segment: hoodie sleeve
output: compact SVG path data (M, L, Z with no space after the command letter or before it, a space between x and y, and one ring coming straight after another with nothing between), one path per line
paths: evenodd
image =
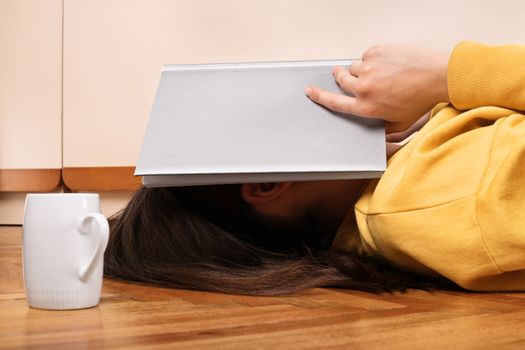
M479 44L474 42L464 41L457 45L451 54L448 71L448 89L451 102L457 109L466 110L484 106L494 106L503 107L519 111L525 111L525 46L515 45L492 46Z

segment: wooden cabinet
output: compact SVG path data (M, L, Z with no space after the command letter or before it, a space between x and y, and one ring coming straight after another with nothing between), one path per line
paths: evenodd
M510 0L498 3L469 0L458 2L450 0L428 3L414 0L386 1L232 0L160 0L150 1L104 0L1 0L0 5L0 165L2 172L0 191L9 188L22 190L15 183L29 183L29 173L4 172L8 170L38 170L38 179L55 178L49 170L65 169L65 182L73 188L79 183L95 179L99 173L105 178L127 179L131 188L138 183L129 179L138 154L162 65L169 63L195 63L237 61L319 59L358 57L371 44L385 42L408 42L448 50L459 40L466 38L490 43L525 42L525 32L521 27L521 16L525 11L525 2L518 0ZM97 184L108 189L119 186L119 181L105 180Z
M63 155L65 184L72 189L92 189L98 184L103 187L134 188L139 184L132 176L162 65L170 63L204 63L214 62L319 59L358 57L371 44L386 42L409 42L440 49L449 49L458 41L465 38L488 42L525 42L525 32L521 26L524 2L518 0L499 3L473 0L457 2L452 0L429 2L414 0L389 1L227 0L166 0L144 1L110 0L64 0L64 132Z
M497 2L473 0L456 1L384 0L357 1L341 0L97 0L0 0L0 192L52 191L62 181L69 188L76 191L132 190L140 186L140 179L132 176L163 64L349 58L359 58L364 50L373 44L387 42L408 42L448 51L458 40L469 39L489 43L525 43L522 17L525 12L525 2L520 0ZM0 193L0 203L7 196Z
M0 5L0 192L29 191L51 191L59 185L62 162L61 156L62 148L61 140L62 92L62 0L1 0Z

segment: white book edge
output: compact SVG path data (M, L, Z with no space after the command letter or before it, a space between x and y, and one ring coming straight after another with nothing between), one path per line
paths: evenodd
M359 179L368 178L379 178L385 171L351 171L349 172L309 172L299 173L295 172L287 173L260 173L218 174L191 174L169 175L146 175L142 177L143 184L147 187L189 186L202 185L211 185L241 183L272 182L297 181L334 180Z

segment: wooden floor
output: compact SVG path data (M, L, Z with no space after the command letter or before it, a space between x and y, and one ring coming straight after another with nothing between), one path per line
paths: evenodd
M23 287L21 257L21 227L0 227L0 348L73 349L151 349L166 348L189 349L306 349L310 348L343 349L525 349L525 293L477 294L472 293L411 291L405 294L380 295L333 289L315 289L304 293L280 297L251 297L151 287L105 280L100 305L95 308L73 311L47 311L28 308Z

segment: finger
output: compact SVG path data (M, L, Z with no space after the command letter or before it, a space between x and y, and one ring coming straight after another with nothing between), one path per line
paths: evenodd
M337 65L333 67L332 71L332 75L335 77L335 76L340 70L344 70L345 69L341 66L339 65Z
M342 68L340 69L335 70L335 76L334 74L335 79L338 84L345 92L349 92L356 96L354 86L355 82L358 78L350 74L348 70Z
M350 74L356 77L359 77L361 72L362 66L362 62L360 61L355 61L350 65L349 70Z
M349 96L341 94L330 92L320 88L311 86L313 87L307 87L305 91L308 97L315 102L326 107L331 110L338 112L350 114L356 114L357 108L356 104L357 102L356 98Z

